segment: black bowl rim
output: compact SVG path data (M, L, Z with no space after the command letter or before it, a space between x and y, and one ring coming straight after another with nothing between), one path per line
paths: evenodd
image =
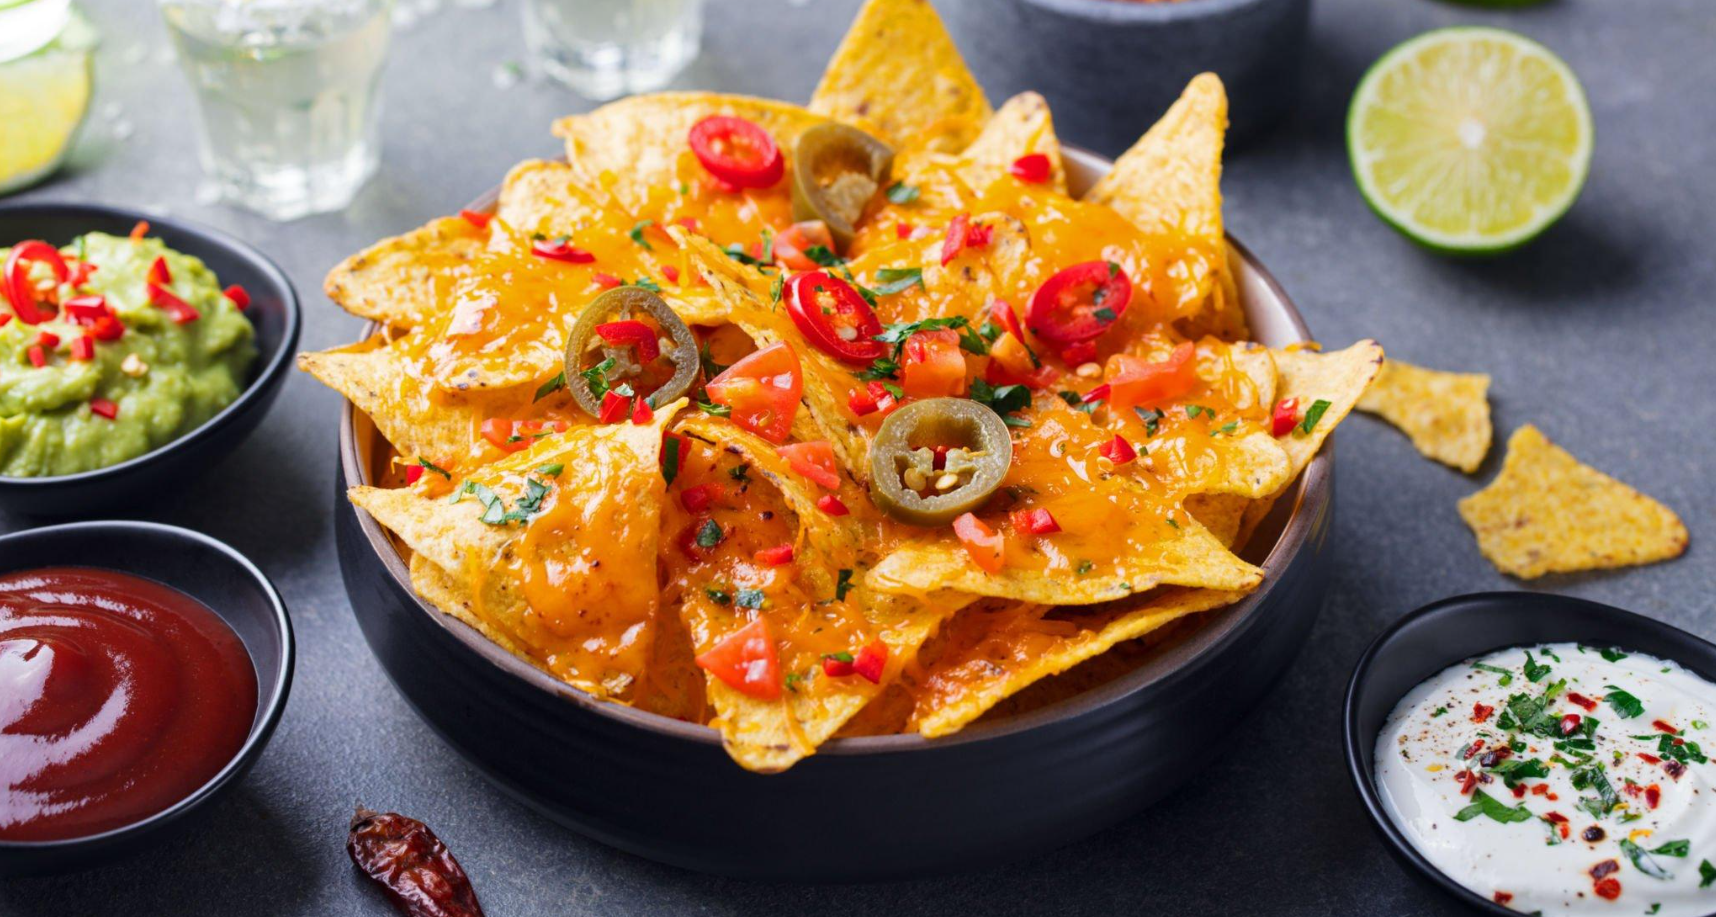
M1106 26L1158 25L1175 24L1218 17L1231 12L1282 0L1180 0L1176 2L1124 2L1120 0L1020 0L1020 2L1073 18L1085 19Z
M1363 766L1362 749L1375 743L1376 735L1361 738L1358 734L1358 702L1367 685L1375 658L1405 629L1417 623L1473 604L1502 602L1531 606L1577 606L1599 616L1610 617L1631 627L1650 631L1667 642L1700 647L1716 655L1716 645L1680 628L1634 612L1583 598L1520 590L1467 593L1426 604L1398 618L1372 641L1356 664L1345 693L1342 714L1342 737L1348 774L1369 820L1397 857L1409 863L1434 884L1467 905L1500 917L1518 917L1519 912L1506 908L1458 883L1428 860L1387 814L1375 784L1375 774ZM1470 655L1442 662L1436 673L1461 661ZM1526 644L1508 643L1482 652L1486 653Z
M0 203L0 216L35 210L81 211L94 215L135 221L142 220L197 238L200 244L226 249L252 264L284 293L282 300L286 323L280 346L252 381L233 402L198 427L150 451L117 464L68 475L36 477L0 476L0 490L45 490L61 486L82 484L127 472L168 458L170 454L196 441L206 439L264 397L263 393L285 374L296 353L302 328L302 311L297 292L287 275L273 260L253 246L224 231L195 222L124 207L73 202L29 201Z
M914 733L832 739L817 748L818 757L897 753L995 739L1080 715L1138 691L1169 686L1201 668L1253 626L1280 577L1273 575L1286 568L1308 540L1316 508L1327 504L1332 497L1333 450L1326 443L1300 475L1290 516L1277 541L1260 565L1266 573L1263 587L1231 606L1211 613L1225 615L1218 623L1200 630L1179 647L1183 657L1157 659L1107 683L1027 713L993 722L969 725L953 735L930 739ZM664 736L719 748L721 735L712 727L689 723L594 698L518 659L467 625L429 606L411 588L408 568L386 533L373 518L347 502L340 511L355 513L364 536L393 581L394 585L449 635L493 665L543 691L564 698L583 710ZM1278 302L1293 333L1299 340L1312 340L1311 333L1295 303L1277 279L1248 248L1230 234L1225 238ZM359 459L355 435L354 406L342 398L338 455L347 485L368 483L367 469ZM497 205L499 190L496 186L470 203L466 209L489 212ZM1110 166L1113 160L1073 145L1062 145L1071 156ZM362 333L366 338L379 329L378 323L369 322ZM1224 0L1194 0L1199 3Z
M17 542L50 534L102 530L137 533L194 541L223 555L248 576L269 602L281 644L280 663L272 674L271 687L265 697L260 681L258 703L264 714L251 728L242 746L216 774L187 796L163 810L132 823L92 835L43 841L0 841L0 854L74 849L89 846L101 846L151 832L189 813L220 791L259 756L271 738L287 703L295 666L296 640L287 607L271 580L243 554L217 538L185 528L153 522L122 520L100 520L58 524L0 536L0 551ZM100 564L72 564L99 568Z

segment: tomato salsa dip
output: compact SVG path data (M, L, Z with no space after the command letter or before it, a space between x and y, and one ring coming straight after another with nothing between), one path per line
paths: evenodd
M187 595L137 576L94 568L63 567L0 575L0 841L46 841L87 836L125 826L171 807L216 775L240 750L252 726L258 702L255 669L240 639L218 615Z
M243 314L250 297L236 284L222 289L214 273L195 257L174 250L149 235L148 223L140 223L128 237L91 232L61 248L42 240L21 241L0 252L0 476L27 477L67 475L106 467L143 455L195 429L238 398L255 354L253 326Z
M1716 801L1710 761L1701 746L1716 718L1716 685L1672 662L1611 647L1563 643L1506 649L1456 664L1413 688L1390 713L1376 744L1376 779L1385 810L1418 851L1449 877L1476 893L1524 913L1563 914L1641 913L1693 917L1716 912Z

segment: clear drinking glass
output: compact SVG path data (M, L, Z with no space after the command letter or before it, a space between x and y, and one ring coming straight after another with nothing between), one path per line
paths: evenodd
M703 0L524 0L525 39L547 73L586 97L602 100L661 88L697 56L701 40Z
M159 0L179 57L195 90L202 116L200 156L205 171L222 198L280 221L343 208L377 169L380 154L378 81L390 38L392 0Z

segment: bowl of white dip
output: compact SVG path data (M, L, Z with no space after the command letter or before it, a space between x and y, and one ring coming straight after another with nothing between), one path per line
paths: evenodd
M1350 776L1383 841L1408 870L1470 905L1492 913L1629 914L1694 917L1716 914L1716 655L1716 645L1670 626L1614 607L1561 596L1519 592L1466 595L1431 604L1400 619L1374 642L1357 664L1346 695L1344 737Z

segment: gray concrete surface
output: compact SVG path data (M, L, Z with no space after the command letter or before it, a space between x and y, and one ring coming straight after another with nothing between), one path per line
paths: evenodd
M1710 451L1716 440L1716 331L1712 331L1716 179L1716 5L1707 0L1563 0L1525 11L1489 12L1421 0L1318 0L1301 110L1274 139L1230 159L1226 180L1230 226L1279 275L1325 343L1375 335L1397 356L1437 367L1491 372L1498 438L1530 421L1578 455L1677 508L1694 533L1690 553L1664 566L1539 580L1526 586L1613 602L1716 638L1716 574L1705 546L1716 512ZM87 915L382 915L386 906L353 876L340 844L353 803L403 811L429 821L458 853L492 915L587 914L1442 914L1455 909L1404 875L1373 837L1342 771L1337 711L1345 679L1362 648L1386 623L1419 604L1464 591L1520 588L1481 559L1454 506L1500 467L1500 448L1473 478L1420 459L1400 433L1364 417L1341 431L1336 578L1322 620L1270 703L1248 718L1202 775L1165 803L1105 833L1038 859L930 881L837 888L758 885L703 877L632 858L560 829L494 790L421 725L392 690L355 629L335 564L330 522L337 396L299 375L256 436L173 505L146 514L222 537L257 560L285 592L302 639L297 680L283 723L257 768L201 834L101 872L67 878L0 881L0 913L12 917ZM461 206L523 157L555 154L549 120L589 104L550 84L495 85L494 68L524 58L517 3L448 8L399 33L387 71L385 169L348 212L278 226L220 206L198 205L189 92L173 63L156 56L166 39L152 4L138 0L89 2L104 35L97 112L73 171L23 198L89 200L158 208L232 230L280 260L307 299L306 348L351 340L359 325L319 296L320 277L342 254ZM1575 209L1533 247L1501 261L1464 263L1423 254L1372 218L1351 183L1342 142L1345 105L1362 70L1388 47L1425 29L1460 23L1499 23L1539 38L1572 62L1590 94L1598 138L1591 179ZM705 54L676 84L805 99L855 5L854 0L712 0ZM802 829L811 843L826 821L808 811ZM35 524L0 514L0 532Z

